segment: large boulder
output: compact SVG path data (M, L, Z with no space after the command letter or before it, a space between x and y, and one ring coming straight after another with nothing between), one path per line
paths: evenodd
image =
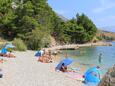
M113 67L108 70L108 71L104 76L102 80L99 84L98 86L115 86L115 64Z

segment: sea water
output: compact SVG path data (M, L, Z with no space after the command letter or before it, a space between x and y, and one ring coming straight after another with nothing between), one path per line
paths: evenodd
M102 71L102 74L105 74L109 68L113 66L115 63L115 42L112 42L113 46L98 46L86 47L82 47L76 50L63 50L61 55L60 53L61 58L62 57L64 57L64 56L67 52L68 57L73 58L74 60L73 64L71 65L76 66L76 64L79 64L85 67L87 68L85 69L87 69L94 66L100 66ZM102 54L101 57L101 62L99 61L99 57L100 53Z

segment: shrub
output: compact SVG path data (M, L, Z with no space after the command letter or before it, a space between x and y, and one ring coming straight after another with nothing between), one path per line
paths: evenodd
M19 38L15 38L13 42L13 43L16 47L16 50L21 51L26 51L27 49L27 47L23 41L24 40L22 40Z
M27 43L29 49L36 50L37 50L43 47L48 47L50 43L50 36L47 32L43 31L40 30L40 29L36 29L32 31L31 35L28 36L28 39L26 43Z
M2 44L0 44L0 51L4 45Z

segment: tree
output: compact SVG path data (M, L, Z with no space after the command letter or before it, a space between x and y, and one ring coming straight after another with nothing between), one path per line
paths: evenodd
M3 36L4 34L4 37L8 37L12 36L12 35L8 33L12 33L12 29L16 28L14 27L16 26L12 23L16 16L14 13L14 11L12 7L12 0L0 0L0 30Z
M49 39L52 35L56 40L57 41L61 43L83 43L88 42L92 40L96 33L96 27L93 23L87 16L83 14L81 15L77 14L76 18L74 18L65 22L55 13L49 5L48 6L47 0L0 0L0 32L3 33L4 37L13 39L14 38L21 38L27 45L29 49L37 49L41 47L41 46L43 47L49 45L50 41Z
M81 15L77 14L76 18L77 20L77 24L81 26L83 26L84 30L85 30L87 38L86 36L86 42L89 41L91 41L96 34L97 30L96 25L95 27L95 23L94 25L93 22L84 14Z

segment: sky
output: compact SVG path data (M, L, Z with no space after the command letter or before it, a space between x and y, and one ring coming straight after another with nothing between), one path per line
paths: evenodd
M100 28L108 26L115 26L115 0L48 0L49 5L51 6L54 11L61 15L62 15L67 18L70 19L76 16L77 13L81 13L79 14L83 13L87 15L94 23L98 28ZM111 30L114 30L115 32L115 29L112 28ZM108 29L110 30L110 28Z

